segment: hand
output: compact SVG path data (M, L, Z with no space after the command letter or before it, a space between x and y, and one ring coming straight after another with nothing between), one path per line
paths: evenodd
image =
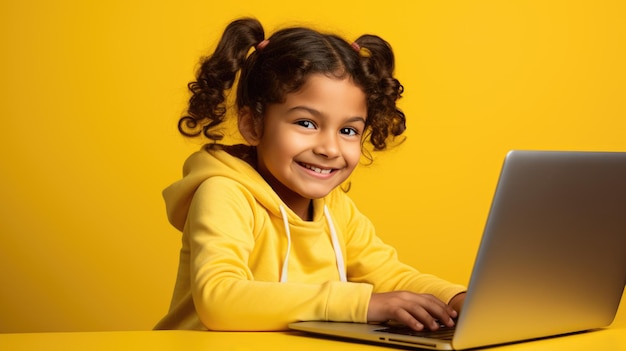
M437 330L440 324L450 327L454 326L454 320L459 314L450 306L433 296L428 294L418 294L406 291L396 291L394 292L372 294L369 305L367 316L368 322L385 322L391 320L402 323L417 331L426 329Z
M455 296L450 300L449 305L459 314L461 313L462 307L463 306L466 295L465 291L464 293L460 293Z

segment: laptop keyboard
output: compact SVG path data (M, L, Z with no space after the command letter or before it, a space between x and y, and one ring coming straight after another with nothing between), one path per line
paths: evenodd
M375 330L378 332L383 332L395 334L421 337L437 339L446 340L452 340L455 329L453 328L444 327L437 330L432 331L430 330L416 331L406 326L393 326Z

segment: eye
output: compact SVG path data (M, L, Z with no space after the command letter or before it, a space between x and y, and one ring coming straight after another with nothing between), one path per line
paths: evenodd
M308 120L299 120L294 123L305 128L310 129L315 129L316 127L314 123L312 121Z
M354 128L350 127L340 128L340 133L344 135L351 136L356 136L360 134L358 130Z

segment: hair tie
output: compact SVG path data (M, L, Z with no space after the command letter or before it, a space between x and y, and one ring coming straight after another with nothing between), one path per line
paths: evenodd
M256 50L262 50L266 47L269 42L269 40L268 39L264 39L256 45Z
M358 53L359 53L361 49L360 45L356 42L353 42L351 45L354 50Z

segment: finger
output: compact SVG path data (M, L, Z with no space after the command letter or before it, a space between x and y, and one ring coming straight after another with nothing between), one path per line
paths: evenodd
M424 330L425 326L425 325L415 318L412 313L411 313L404 309L401 309L397 311L396 315L395 320L409 327L414 330L419 331L420 331Z
M453 320L455 312L452 308L433 296L429 295L423 295L418 297L419 301L415 301L415 304L411 310L411 312L414 316L417 319L430 329L435 330L439 328L441 323L449 328L455 325Z
M425 308L431 316L435 319L438 326L443 325L447 327L453 327L455 324L454 319L457 315L456 311L449 306L445 304L434 303L436 304L430 304L425 306Z
M428 310L425 306L421 305L411 305L408 310L415 320L422 324L426 328L431 330L435 330L439 328L439 324L434 316Z

